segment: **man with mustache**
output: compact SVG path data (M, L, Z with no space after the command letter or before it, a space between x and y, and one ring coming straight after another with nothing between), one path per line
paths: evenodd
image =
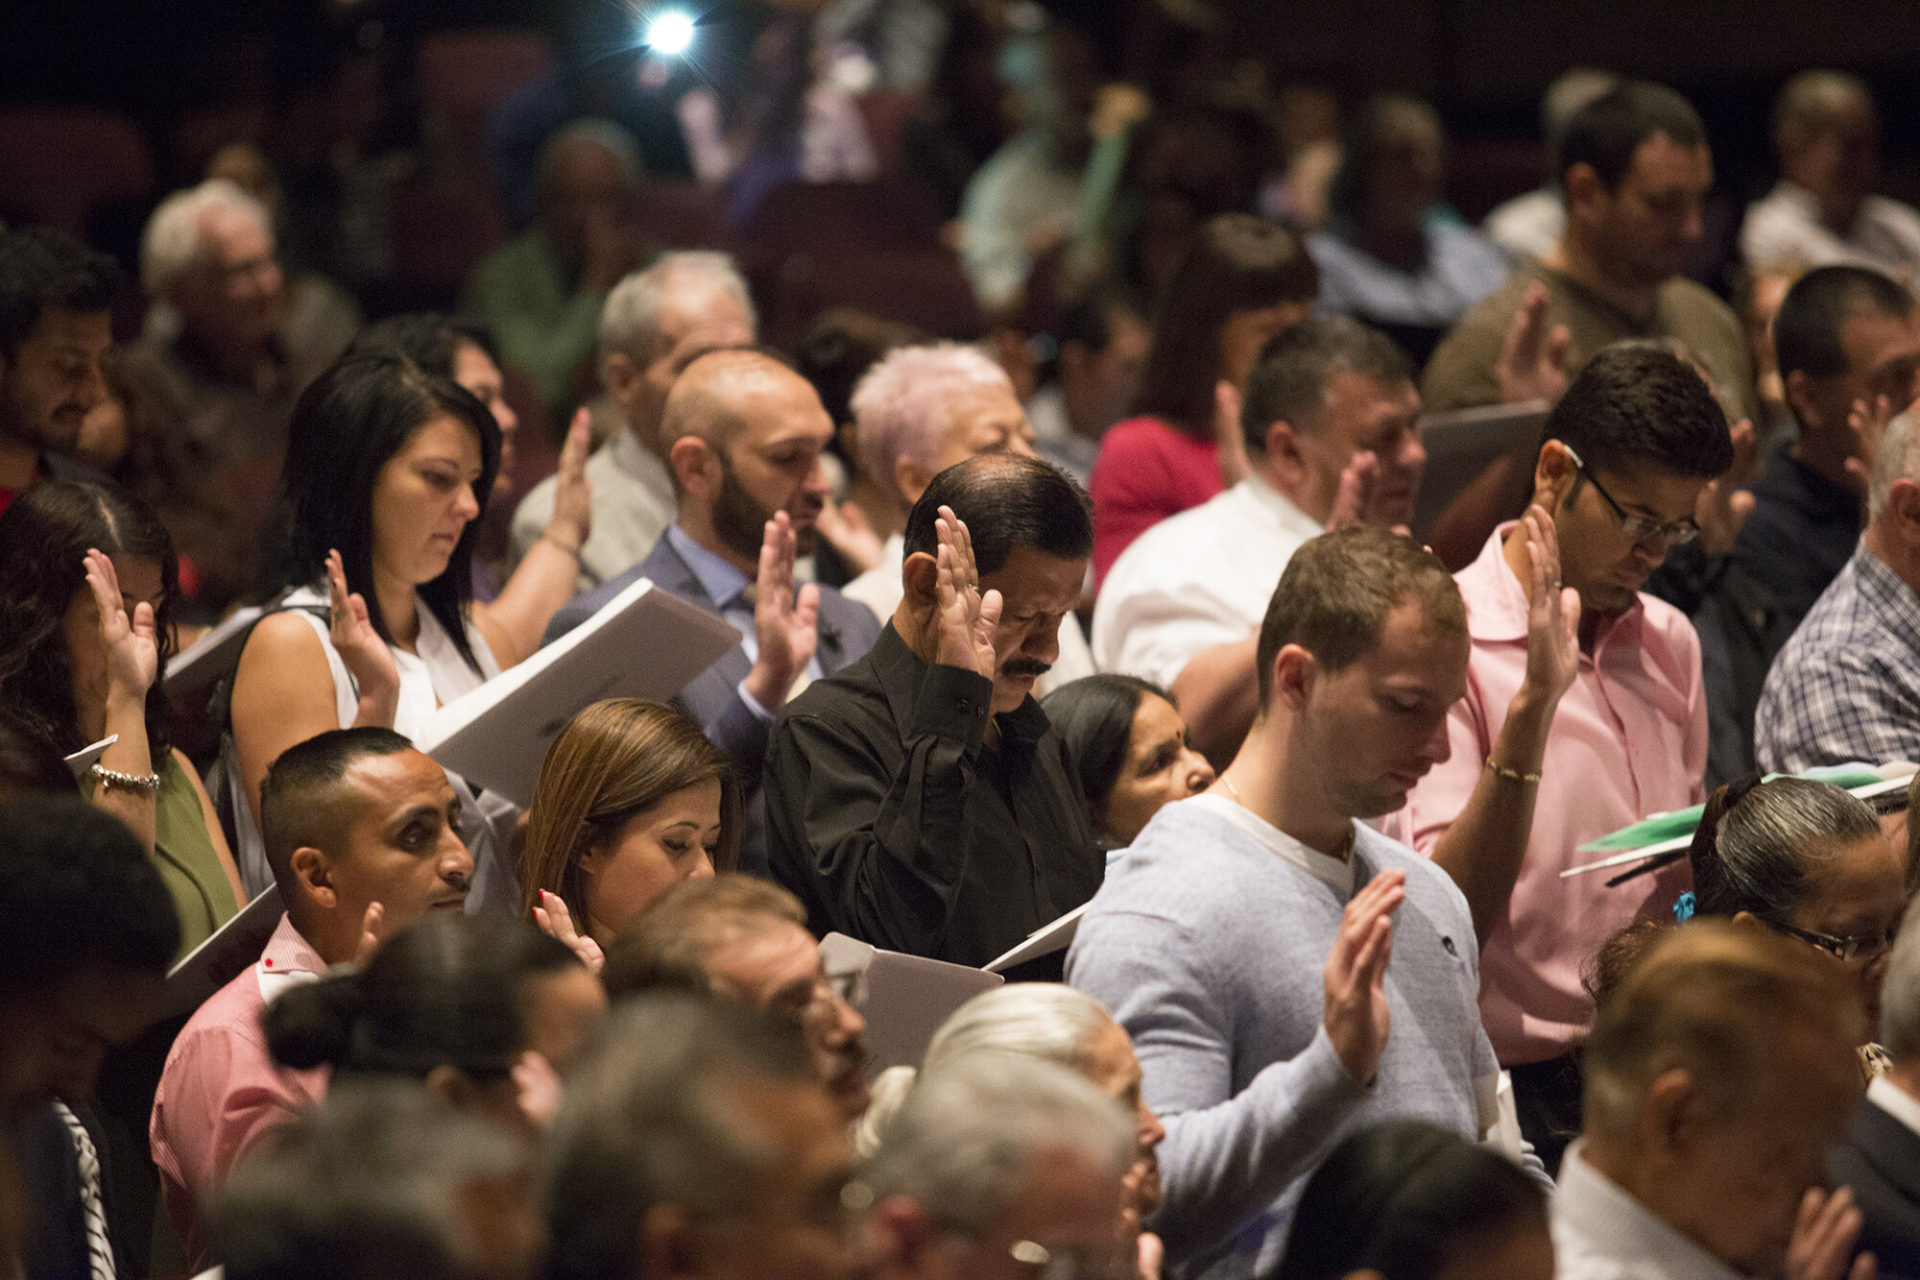
M1647 816L1700 801L1709 722L1698 637L1683 614L1640 590L1671 549L1698 535L1693 516L1701 489L1734 461L1728 421L1694 367L1652 344L1621 344L1598 354L1567 390L1545 423L1526 519L1501 525L1457 580L1467 604L1472 653L1467 693L1448 714L1451 757L1425 776L1388 829L1448 870L1468 898L1483 957L1482 1013L1499 1061L1512 1071L1521 1127L1552 1170L1568 1138L1579 1131L1580 1079L1576 1053L1594 1018L1581 971L1603 943L1638 916L1663 916L1689 883L1685 864L1615 889L1602 874L1563 879L1560 872L1594 858L1577 847Z
M1158 1151L1165 1199L1147 1225L1163 1237L1170 1274L1218 1279L1273 1274L1304 1179L1340 1136L1388 1119L1418 1119L1475 1139L1497 1121L1497 1066L1476 1006L1479 975L1468 903L1441 870L1367 823L1399 807L1419 779L1450 756L1448 709L1468 687L1469 617L1459 589L1438 559L1398 533L1362 525L1316 536L1293 553L1263 618L1256 661L1260 714L1235 757L1208 792L1163 806L1150 821L1083 916L1066 965L1069 983L1105 1002L1131 1039L1142 1070L1144 1100L1167 1130Z
M1389 527L1408 524L1427 457L1417 432L1420 400L1407 359L1387 336L1346 317L1318 317L1293 327L1267 344L1248 377L1240 417L1251 469L1245 479L1205 504L1164 521L1131 544L1105 578L1094 617L1094 653L1101 669L1141 676L1176 692L1196 745L1219 768L1229 762L1256 715L1254 660L1260 623L1273 590L1294 549L1326 528L1364 522Z
M1064 474L1036 458L989 452L936 474L909 514L904 538L903 599L870 654L806 691L775 727L768 752L765 799L773 874L806 904L809 926L818 936L836 930L883 947L972 966L982 965L1092 895L1103 869L1065 747L1030 694L1057 657L1060 620L1075 607L1093 542L1086 494Z
M376 937L389 936L433 910L463 911L474 861L456 833L460 803L443 769L396 732L361 726L323 733L288 750L274 762L261 787L261 826L266 851L286 912L259 960L194 1012L169 1052L154 1104L150 1134L166 1210L194 1266L206 1265L201 1211L237 1160L265 1134L325 1094L326 1073L285 1071L272 1062L260 1026L261 1010L287 987L318 978L328 967L362 958Z
M726 348L703 354L688 364L670 391L660 428L678 497L676 519L643 561L562 607L548 627L548 642L578 625L640 577L724 617L740 632L743 642L683 688L676 700L730 756L740 784L745 822L741 842L741 870L765 874L768 859L757 794L771 726L791 697L809 681L829 676L865 653L880 635L873 612L829 587L795 582L794 558L811 551L829 486L819 458L834 427L812 386L776 358L748 348Z
M728 874L684 881L648 905L619 935L602 975L610 995L617 1001L646 990L682 988L732 999L799 1028L823 1086L847 1123L860 1119L870 1104L865 1018L850 1003L841 984L827 973L816 939L805 927L805 908L780 886L744 875Z

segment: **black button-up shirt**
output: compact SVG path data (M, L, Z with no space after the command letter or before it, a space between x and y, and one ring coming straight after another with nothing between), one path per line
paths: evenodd
M805 903L816 935L836 930L883 948L980 967L1092 895L1102 882L1103 865L1064 745L1033 698L998 718L999 742L985 746L992 682L970 670L922 662L889 623L869 655L807 688L773 729L763 781L773 874Z

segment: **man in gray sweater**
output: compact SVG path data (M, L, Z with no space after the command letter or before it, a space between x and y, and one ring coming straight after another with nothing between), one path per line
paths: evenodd
M1443 870L1359 821L1397 809L1420 776L1448 755L1447 710L1464 693L1469 648L1462 597L1440 562L1406 538L1366 526L1321 535L1295 553L1270 604L1258 641L1260 719L1210 792L1162 808L1090 905L1068 959L1068 982L1104 1000L1131 1037L1143 1069L1145 1096L1168 1130L1160 1151L1166 1200L1156 1219L1173 1275L1240 1278L1275 1266L1303 1179L1346 1132L1387 1119L1419 1118L1478 1139L1497 1122L1497 1064L1478 1017L1477 945L1467 902Z

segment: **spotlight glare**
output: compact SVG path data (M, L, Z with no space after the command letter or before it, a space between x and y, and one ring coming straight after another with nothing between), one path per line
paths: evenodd
M645 45L656 54L669 57L678 57L689 51L695 39L695 20L686 12L675 8L659 12L647 21L643 37Z

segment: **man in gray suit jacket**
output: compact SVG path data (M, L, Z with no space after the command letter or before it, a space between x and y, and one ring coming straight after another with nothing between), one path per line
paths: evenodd
M768 867L759 792L770 726L798 688L863 656L878 637L881 625L871 610L828 587L794 582L794 558L811 550L829 489L819 458L834 428L813 387L778 360L754 350L727 348L692 361L673 384L661 425L678 499L675 520L642 563L569 602L550 622L548 642L575 627L639 577L727 618L741 632L742 643L683 688L677 701L732 758L744 804L740 869L765 876Z

